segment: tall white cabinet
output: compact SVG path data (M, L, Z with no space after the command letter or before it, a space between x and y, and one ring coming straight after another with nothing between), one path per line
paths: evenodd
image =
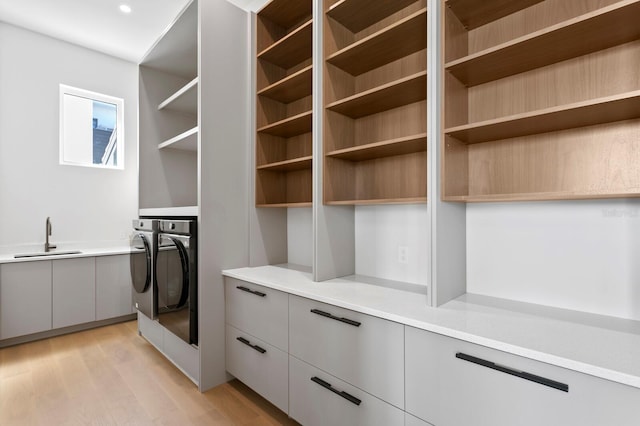
M247 102L248 60L247 54L249 21L247 12L224 0L194 1L188 4L175 22L146 55L139 67L140 127L139 205L141 209L196 206L198 214L198 265L199 377L194 377L203 391L226 381L224 345L224 298L222 270L247 265L249 254L247 229L249 186L247 172L249 160Z

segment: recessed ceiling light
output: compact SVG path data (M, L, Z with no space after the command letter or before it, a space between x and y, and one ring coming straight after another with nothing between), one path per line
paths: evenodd
M130 6L126 4L123 4L119 6L120 11L126 14L132 13L131 12L132 10Z

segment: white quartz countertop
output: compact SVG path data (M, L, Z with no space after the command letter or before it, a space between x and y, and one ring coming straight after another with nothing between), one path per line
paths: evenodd
M242 268L223 271L223 275L382 318L432 332L624 384L640 388L640 322L606 317L468 294L437 308L427 307L427 295L366 283L367 278L349 277L314 283L310 273L276 266L265 266L253 268Z
M139 215L142 216L173 217L188 216L198 216L198 206L185 206L183 207L154 208L139 209Z
M127 254L131 253L131 248L128 241L117 241L113 242L87 243L57 243L57 248L51 251L52 255L31 257L16 258L13 256L21 254L38 253L43 252L43 245L36 245L12 247L4 247L0 248L0 264L38 261L87 257L105 256L112 255ZM55 255L56 252L65 252L67 251L80 251L80 253Z

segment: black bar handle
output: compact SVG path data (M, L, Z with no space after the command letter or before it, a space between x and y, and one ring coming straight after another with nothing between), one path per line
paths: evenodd
M362 401L346 392L337 390L333 388L331 384L319 378L314 376L310 380L338 395L352 403L358 406L360 405Z
M569 392L569 385L546 378L522 371L521 371L497 364L493 362L462 353L456 353L456 358L489 368L498 371L546 386L565 392Z
M252 345L249 340L246 339L242 337L237 337L236 341L237 340L244 344L261 353L262 354L266 353L266 350L263 348L257 345Z
M266 293L259 292L259 291L249 289L249 288L242 286L237 286L236 288L240 290L260 297L265 297L266 295Z
M310 312L328 318L348 324L357 327L358 327L362 324L360 322L344 318L337 317L329 313L316 309L311 309Z

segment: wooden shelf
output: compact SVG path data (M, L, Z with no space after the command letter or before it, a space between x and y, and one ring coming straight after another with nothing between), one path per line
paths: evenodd
M473 195L457 196L444 196L443 201L476 203L483 202L530 201L574 200L585 200L596 199L619 198L636 198L640 197L640 187L636 188L629 188L626 190L610 192L611 191L595 191L591 192L587 191L582 192L578 191L544 192L504 194Z
M257 55L258 59L264 60L281 67L287 69L303 61L312 57L312 20L310 20L275 43L261 52Z
M640 118L640 90L619 95L605 97L511 116L445 129L445 133L463 142L470 144L549 132L630 119Z
M426 48L427 44L427 9L425 8L329 56L326 61L352 75L356 76Z
M353 118L358 118L398 107L420 101L425 100L427 95L427 88L426 71L424 71L363 92L332 103L326 106L327 109L334 111Z
M197 115L197 95L198 97L197 88L199 78L196 77L164 101L158 106L158 110L162 110L165 109L179 112L191 115Z
M334 4L327 10L326 14L340 23L349 30L354 33L358 32L387 17L411 4L417 0L370 1L372 0L341 0Z
M274 163L265 164L257 167L257 170L265 170L283 172L288 172L300 170L309 169L312 167L312 156L304 156L306 157L297 158Z
M426 197L412 197L410 198L401 198L379 199L355 200L328 201L324 204L331 205L368 205L391 204L420 204L428 202Z
M182 133L170 139L159 144L158 149L176 149L190 151L197 151L198 147L197 143L198 127L195 127Z
M427 134L424 133L415 135L367 144L349 148L332 151L326 154L329 157L342 159L350 161L364 161L379 158L425 151L427 150Z
M451 9L465 27L470 30L481 26L526 8L543 1L544 0L447 0L444 5Z
M296 203L285 203L263 204L257 204L256 207L265 208L298 208L311 207L313 203L309 202L300 202Z
M311 65L257 92L257 94L286 104L298 99L308 96L312 94L312 67Z
M312 110L304 113L288 118L266 126L262 127L257 130L258 132L286 138L310 132L312 131Z
M301 21L304 18L312 15L312 2L309 0L272 0L263 7L258 13L261 18L265 18L278 25L284 28L290 28Z
M445 68L461 82L468 86L477 85L587 54L638 39L640 38L640 0L626 0L530 34L448 63Z

